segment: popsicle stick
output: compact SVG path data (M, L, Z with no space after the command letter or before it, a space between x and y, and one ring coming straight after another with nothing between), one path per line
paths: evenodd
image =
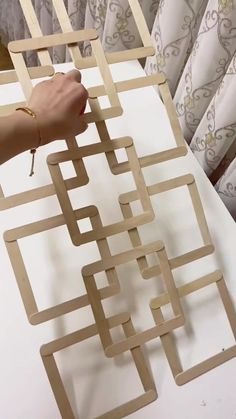
M180 256L178 256L169 260L171 268L172 270L185 265L201 258L209 255L213 253L214 251L214 246L212 245L206 245L189 252L186 253ZM144 279L149 279L157 275L160 275L160 270L159 266L153 266L143 271L142 274Z
M49 184L41 187L35 188L31 190L19 193L6 197L2 193L0 199L0 211L6 210L17 206L25 204L57 194L56 193L55 188L53 184ZM71 190L76 188L81 185L81 179L78 179L78 177L74 177L64 181L66 186L67 190ZM85 178L85 184L88 182Z
M88 339L93 336L97 335L97 326L94 324L64 337L51 342L41 347L41 355L49 381L51 385L59 410L63 419L75 419L75 417L71 407L54 357L54 353ZM154 382L147 366L142 352L140 347L136 347L131 352L139 377L144 389L144 393L134 399L127 402L118 407L115 408L108 412L96 417L96 419L120 419L121 417L125 417L140 409L153 401L157 398L157 394ZM127 313L123 313L123 314L107 319L107 322L109 329L117 326L122 325L124 332L127 337L131 336L135 331Z
M195 179L193 183L188 185L188 189L191 197L192 202L195 212L200 232L201 232L202 239L204 244L206 245L211 243L212 242L205 215L198 189L196 183Z
M52 0L52 3L57 16L59 22L63 33L73 31L73 28L71 24L70 19L67 12L64 1L62 0ZM79 49L78 46L71 45L67 45L70 52L71 57L74 63L75 64L76 64L76 60L83 58L82 57Z
M114 82L115 88L117 93L125 92L126 91L135 90L141 88L158 85L163 83L166 81L166 77L163 73L159 73L157 74L149 75L133 79L126 80L122 81ZM88 88L89 96L91 97L95 97L97 98L106 95L105 85L98 85L100 86L92 87Z
M54 73L54 67L51 65L44 65L46 66L36 67L29 67L28 70L31 79L33 79L42 78L48 76L52 76ZM16 72L13 70L9 70L11 71L0 72L0 84L7 84L11 83L18 82L18 78Z
M103 48L99 39L94 39L96 40L91 40L91 44L92 50L96 60L101 73L102 78L104 82L105 89L109 99L111 106L117 107L121 107L118 95L115 87L109 67L106 60Z
M131 9L133 14L133 16L140 34L144 47L148 47L153 45L153 43L150 35L149 30L140 5L138 1L139 0L128 0Z
M11 53L22 53L28 51L45 49L51 47L60 46L58 45L76 44L85 40L90 40L97 39L98 36L96 30L92 29L85 29L87 30L82 30L55 34L25 39L16 41L12 41L8 44L8 48Z
M32 37L39 37L43 35L36 15L34 8L33 8L31 0L19 0L25 18L28 25L28 27ZM47 65L52 65L52 62L48 51L46 50L42 50L38 51L38 57L40 62L42 66Z
M236 344L216 354L188 369L184 371L183 370L179 356L173 337L171 333L168 333L160 338L165 352L173 375L177 385L182 385L228 361L236 356ZM226 312L234 337L236 336L236 315L226 284L220 271L216 271L187 284L183 285L177 290L180 297L186 296L203 288L214 283L216 284ZM161 325L163 321L163 316L160 307L170 302L168 294L163 294L151 302L151 306L154 319L157 325Z
M107 239L105 237L104 239L98 240L97 243L98 248L102 259L109 258L111 257L111 254ZM114 285L116 286L118 291L116 292L120 291L120 285L116 271L114 268L105 271L109 285ZM91 218L91 223L94 230L102 228L102 223L99 214L96 214L95 216Z
M42 356L42 360L49 380L58 407L62 418L67 419L75 419L74 412L73 414L72 408L67 397L63 383L53 355L46 356Z
M113 64L121 62L130 61L138 59L144 58L155 55L155 51L154 47L139 47L139 48L109 53L105 53L106 61L107 59L108 64ZM76 60L76 67L81 70L84 69L96 67L97 64L95 58L92 56Z
M97 273L113 268L119 265L124 264L141 257L152 253L157 252L163 249L164 245L160 240L155 242L144 246L140 246L134 249L123 252L117 255L112 256L103 260L98 261L87 265L83 267L82 272L83 277L94 275Z
M10 51L9 52L9 53L11 57L19 82L20 81L23 92L27 101L29 100L32 93L33 86L31 80L22 54L16 54Z
M177 289L178 294L180 298L184 297L203 288L212 284L216 283L218 284L222 278L222 272L218 270L215 271L215 272L205 275L195 280L181 286ZM156 310L162 306L168 304L169 302L169 297L168 293L163 293L163 294L156 298L152 300L151 299L150 305L151 309Z

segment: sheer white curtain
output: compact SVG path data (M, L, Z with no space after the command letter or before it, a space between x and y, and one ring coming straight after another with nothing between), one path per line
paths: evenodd
M140 0L156 49L156 56L147 59L145 68L148 73L162 71L166 72L184 135L196 157L209 177L215 185L218 192L236 219L236 55L236 0ZM64 0L74 29L89 27L96 28L101 38L104 49L111 51L135 47L141 45L127 0ZM5 41L27 37L27 27L23 19L18 0L0 0L0 31ZM51 0L32 0L44 34L58 32L60 28L51 4ZM53 51L54 61L59 62L65 60L65 49L56 47ZM85 45L83 54L89 54L89 46ZM35 57L29 57L32 63Z

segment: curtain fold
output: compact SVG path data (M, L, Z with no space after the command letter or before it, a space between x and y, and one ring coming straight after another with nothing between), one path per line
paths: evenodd
M236 59L236 0L144 0L139 0L153 39L156 55L146 60L145 71L149 74L159 71L166 73L184 136L202 167L215 185L217 191L229 209L232 215L236 218ZM98 31L103 46L106 51L116 51L141 46L141 41L127 0L64 0L74 30L91 27ZM29 36L28 28L24 20L18 0L0 0L0 33L4 42ZM32 0L44 34L56 33L61 29L52 6L52 0ZM64 47L53 48L52 54L55 62L62 62L69 57ZM88 56L91 52L89 43L85 43L82 53ZM27 58L30 65L35 64L35 56L31 53Z

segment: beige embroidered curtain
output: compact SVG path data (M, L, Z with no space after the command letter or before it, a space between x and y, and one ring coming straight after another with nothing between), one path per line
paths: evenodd
M148 59L145 66L146 73L164 71L167 75L181 125L186 139L196 157L211 180L233 216L236 218L236 58L236 0L139 0L151 32L156 51L156 56ZM110 51L132 48L141 44L127 0L64 0L74 29L93 27L97 29L105 50ZM23 18L18 0L0 0L0 31L5 40L17 39L27 36L27 28ZM32 0L34 5L44 34L60 31L50 0ZM55 48L53 52L54 62L64 61L66 52L63 48ZM89 54L89 47L85 45L83 54ZM29 61L33 62L34 58L30 56Z

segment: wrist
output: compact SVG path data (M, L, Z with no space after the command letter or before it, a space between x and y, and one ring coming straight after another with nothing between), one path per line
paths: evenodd
M15 113L9 116L12 127L18 140L19 147L21 147L21 151L29 150L38 147L40 142L40 134L38 131L37 123L36 119L31 116L23 111L19 110L14 112Z

